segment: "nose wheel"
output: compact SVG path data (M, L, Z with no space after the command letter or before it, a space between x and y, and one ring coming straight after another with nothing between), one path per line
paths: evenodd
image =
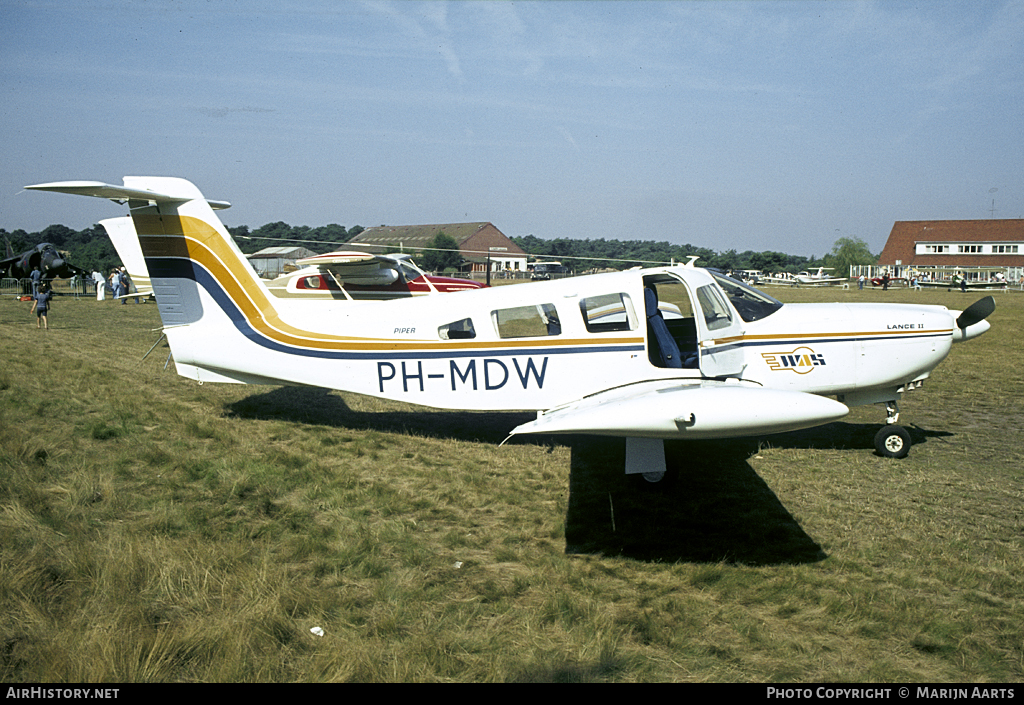
M887 413L887 424L881 428L875 436L874 442L877 453L883 457L894 458L904 458L909 454L911 443L910 434L905 428L897 424L899 413L896 402L891 402L886 405Z
M908 455L911 445L910 436L906 429L899 425L889 424L880 429L874 439L876 450L881 456L891 458L903 458Z

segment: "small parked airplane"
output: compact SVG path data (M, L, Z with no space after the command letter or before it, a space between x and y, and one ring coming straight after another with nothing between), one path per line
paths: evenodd
M363 252L338 251L297 260L301 269L280 276L267 284L271 293L282 298L368 300L385 300L484 288L483 284L471 280L429 275L417 266L408 254L371 254Z
M199 190L187 180L161 177L125 177L123 187L89 182L49 183L26 188L127 199L152 278L164 327L179 374L203 382L310 385L442 408L473 410L534 410L538 418L513 429L511 434L587 434L626 437L626 472L657 482L666 472L663 439L707 439L764 435L825 424L846 416L851 405L885 404L888 422L876 436L876 451L887 457L904 457L910 449L910 435L899 425L897 403L904 391L919 387L957 342L984 334L995 302L988 296L961 312L938 306L887 304L786 304L718 273L688 265L631 270L515 286L480 289L449 297L416 297L375 304L274 298L251 268Z
M847 277L834 277L824 274L825 267L819 267L818 271L814 274L805 271L797 274L793 277L799 284L822 285L838 284L847 281Z
M428 275L413 263L409 254L374 255L360 252L333 252L298 260L302 268L266 282L270 293L282 298L318 299L379 300L482 288L483 284L470 280ZM136 291L123 297L154 296L149 274L131 216L123 216L100 221L115 247ZM225 202L214 200L215 208L222 209L230 206ZM97 195L107 193L100 188Z

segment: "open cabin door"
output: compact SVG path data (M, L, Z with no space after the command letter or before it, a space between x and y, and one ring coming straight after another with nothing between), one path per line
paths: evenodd
M743 370L743 349L736 344L742 332L742 322L717 286L702 275L694 282L684 282L671 274L663 273L644 278L646 298L656 297L657 312L652 311L652 304L647 301L648 327L648 352L651 363L658 367L679 367L700 372L703 377L719 377L738 376ZM665 353L666 347L678 347L678 353L673 349L670 355ZM672 337L667 346L661 341L667 336ZM672 362L672 357L677 357L679 363Z
M729 377L739 377L744 369L744 350L739 344L742 333L742 321L716 284L710 283L696 287L695 309L700 348L700 369L704 377L714 378Z

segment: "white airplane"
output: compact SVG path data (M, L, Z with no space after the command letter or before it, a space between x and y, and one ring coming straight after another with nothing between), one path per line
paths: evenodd
M818 271L814 274L804 271L797 274L793 277L799 284L822 285L826 285L845 282L848 278L844 277L833 277L825 274L824 267L819 267Z
M845 277L831 277L825 274L825 267L819 265L817 273L812 274L806 272L802 272L794 277L800 284L821 284L825 285L832 284L841 284L848 279Z
M918 387L947 355L953 342L974 338L990 328L985 318L995 307L990 296L961 312L938 306L886 304L785 304L713 271L687 266L660 267L464 292L457 296L407 298L383 303L293 301L274 298L255 274L199 190L187 180L160 177L124 177L125 186L102 185L102 196L127 200L152 279L164 327L179 374L199 381L324 387L441 408L472 410L534 410L538 418L513 429L511 434L589 434L626 437L626 472L657 482L666 472L663 439L708 439L763 435L826 424L847 415L850 405L885 404L888 421L876 437L876 450L887 457L904 457L910 449L910 435L899 425L897 403L904 391ZM96 182L61 182L26 188L92 195ZM662 316L658 301L674 304L680 316Z

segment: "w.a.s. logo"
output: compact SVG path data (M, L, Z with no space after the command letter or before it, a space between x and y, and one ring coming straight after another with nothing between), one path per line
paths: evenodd
M771 352L761 353L772 371L781 371L785 370L792 371L798 374L805 374L811 371L816 367L825 366L826 362L824 354L818 354L808 347L801 346L790 352L782 353Z

